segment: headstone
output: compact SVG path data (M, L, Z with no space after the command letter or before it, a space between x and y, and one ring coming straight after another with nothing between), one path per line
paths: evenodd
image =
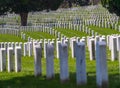
M13 52L13 48L12 47L8 47L7 52L8 65L8 72L10 72L14 70L14 61Z
M59 49L61 49L59 47L61 43L62 42L57 40L56 45L56 50L57 56L55 57L60 58L59 51L60 53Z
M32 42L28 42L28 56L31 57L33 52L33 48L32 50L33 46L32 48Z
M95 51L96 49L96 44L100 39L100 37L99 36L95 36Z
M20 46L16 46L15 49L15 72L20 72L21 70L21 64L22 52L21 53L22 50Z
M54 46L51 44L47 44L46 51L46 68L47 72L46 70L47 74L46 72L47 79L52 79L54 76Z
M114 61L117 59L117 38L115 37L113 37L111 41L111 60Z
M107 63L106 50L106 44L103 40L102 42L97 42L96 47L96 76L97 86L101 88L107 88L108 86L108 76Z
M41 49L40 45L35 45L34 48L34 75L37 76L42 75L42 60L41 62L42 56L42 47Z
M120 51L120 36L117 36L117 51Z
M75 50L76 46L75 48L76 44L76 40L74 39L72 39L71 42L71 48L72 58L75 58Z
M87 83L87 79L86 70L86 65L85 58L86 60L85 55L85 43L81 42L78 42L76 45L76 73L77 85L83 85Z
M46 47L48 43L47 41L44 41L44 58L46 58Z
M22 55L27 56L27 43L24 43L24 54Z
M63 83L69 80L69 76L68 67L68 48L67 44L60 44L59 51L60 49L59 55L60 53L60 79L62 83Z
M1 72L6 70L6 60L7 62L6 55L6 49L5 48L1 48L0 51L0 70Z
M89 46L90 58L90 60L95 60L95 43L94 39L90 39Z

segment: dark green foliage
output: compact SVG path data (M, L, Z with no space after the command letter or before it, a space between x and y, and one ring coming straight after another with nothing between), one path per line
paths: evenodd
M8 10L10 8L7 7L8 3L8 1L6 0L0 0L0 15L5 14Z
M89 5L90 3L90 1L88 0L77 0L77 3L82 6Z
M63 1L64 0L0 0L0 13L1 13L2 9L5 13L6 11L18 13L24 12L39 11L46 9L56 10Z
M49 9L54 10L58 9L61 4L64 0L42 0L47 2L44 2L46 8L47 6L48 8Z
M107 7L110 12L113 12L119 15L120 15L120 0L101 0L102 5L103 5L105 8L107 4L109 6Z
M58 9L58 8L63 1L64 0L0 0L0 15L1 15L7 12L14 12L18 14L20 14L21 20L21 24L22 26L26 26L27 24L27 22L28 12L37 11L41 11L46 9L47 11L51 10L55 10Z
M108 3L107 1L109 0L101 0L102 5L105 7Z

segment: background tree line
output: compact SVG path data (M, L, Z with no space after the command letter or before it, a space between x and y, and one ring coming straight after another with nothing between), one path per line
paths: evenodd
M5 14L9 13L7 12L11 13L13 12L20 15L21 20L21 24L22 26L26 26L27 24L28 13L34 11L40 11L44 10L48 11L50 10L54 10L58 9L61 4L64 0L0 0L0 15Z
M115 13L120 16L120 0L101 0L102 5L110 11L110 12Z

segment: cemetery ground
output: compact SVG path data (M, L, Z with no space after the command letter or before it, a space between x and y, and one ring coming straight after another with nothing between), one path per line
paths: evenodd
M52 39L56 37L54 36L44 32L24 32L27 36L28 38L29 36L35 39L42 39L46 38L47 39Z
M56 28L54 29L60 32L68 37L72 37L76 36L79 37L85 36L89 35L83 32L78 31L70 29L58 28Z
M62 88L97 88L98 85L102 87L108 84L109 88L120 88L120 75L119 60L118 60L120 53L120 23L119 18L115 13L111 13L100 5L93 6L89 6L67 9L59 9L56 11L51 11L47 13L43 11L41 12L33 12L28 14L28 26L20 26L20 19L19 15L15 14L8 14L4 16L0 16L0 57L0 88L57 88L55 87ZM55 75L53 79L47 79L48 77L52 78L54 73ZM42 76L39 75L41 71L42 66ZM86 84L79 86L76 84ZM53 73L53 66L55 71ZM53 65L53 59L54 60L54 67ZM105 63L107 58L107 64ZM52 55L54 51L54 56ZM42 59L40 58L42 54ZM67 64L69 65L67 69ZM119 52L119 55L116 54ZM96 58L96 60L93 59ZM86 79L87 74L87 80ZM13 70L15 71L10 71ZM69 75L68 73L69 70ZM70 81L65 81L68 80ZM68 59L68 63L67 62Z
M24 40L23 40L19 37L8 34L0 34L0 42L24 42Z
M120 34L120 32L117 31L117 30L109 28L102 28L94 26L87 26L90 28L96 32L97 32L103 35L109 35L116 34Z
M6 71L0 73L0 88L96 88L96 61L90 61L89 58L89 53L87 47L86 48L86 61L87 79L87 85L79 86L76 85L76 59L71 57L71 51L69 48L69 55L68 59L69 63L69 70L70 76L69 81L65 83L61 83L60 80L59 75L60 71L59 67L59 59L54 58L55 79L54 77L52 80L47 80L46 77L46 59L44 58L42 58L42 76L35 77L34 74L34 57L27 57L29 56L22 57L22 71L18 73L14 72L11 72L9 73ZM109 81L109 87L112 88L118 88L120 87L119 70L119 62L117 61L112 62L110 56L110 52L107 48L107 63L108 67ZM7 35L0 35L0 41L3 42L21 42L25 42L25 40L23 40L19 37L14 36L6 34ZM48 33L36 32L25 32L27 35L35 39L46 38L56 38L55 36L47 34ZM61 29L54 29L59 31L68 37L72 37L76 35L77 36L86 36L89 34L82 33L77 31L69 30L69 31ZM109 29L105 29L111 31L106 33L105 31L100 32L100 30L96 30L96 27L90 27L92 28L96 31L103 34L104 35L115 33L120 33L114 30ZM104 31L104 28L103 29Z

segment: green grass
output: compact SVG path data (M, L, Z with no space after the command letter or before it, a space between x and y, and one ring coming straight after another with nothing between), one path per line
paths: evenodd
M24 42L24 40L23 40L19 37L13 35L5 34L0 34L0 42Z
M101 28L94 26L87 26L92 29L90 30L95 30L93 31L100 33L98 34L107 35L116 34L120 34L120 32L116 31L118 30L107 28Z
M60 34L63 34L68 37L72 37L76 36L79 37L88 36L88 34L86 34L86 33L75 30L67 29L59 28L54 29L58 31L62 33Z
M44 38L48 39L52 39L56 37L47 33L41 32L25 32L25 33L29 38L29 36L35 39L46 39Z

